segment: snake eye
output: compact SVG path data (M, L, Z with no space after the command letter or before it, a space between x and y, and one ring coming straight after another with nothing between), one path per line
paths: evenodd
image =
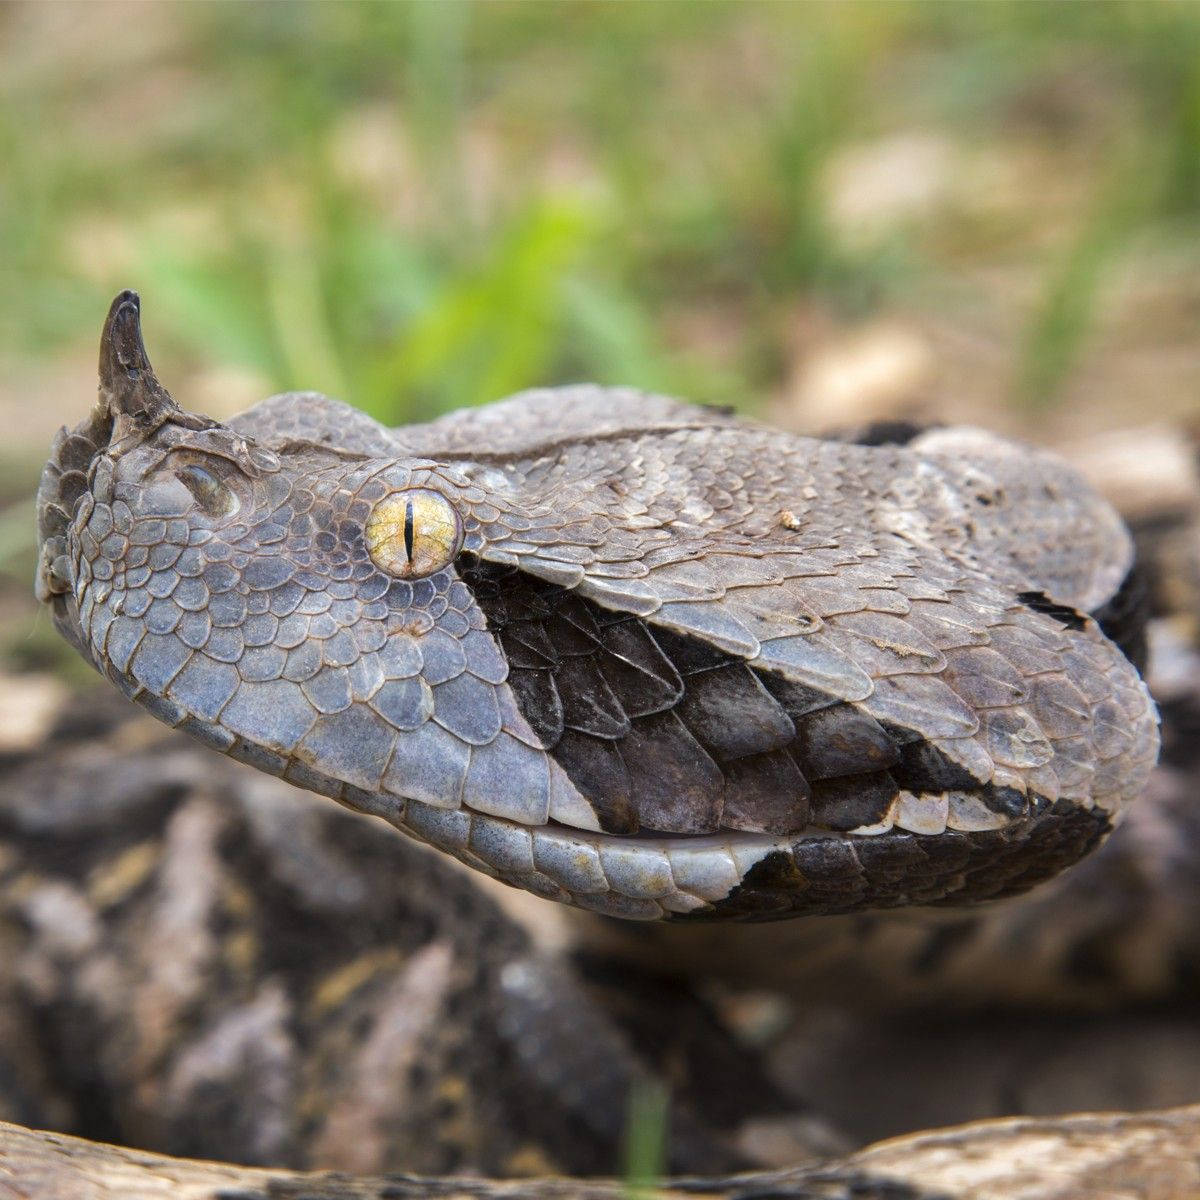
M398 578L418 578L430 575L448 565L458 553L462 542L462 528L456 511L444 497L431 490L411 489L390 494L376 504L366 523L364 532L369 555L380 569Z
M204 512L213 517L230 516L238 510L240 503L235 492L209 470L196 463L186 463L175 470L176 477L187 489Z

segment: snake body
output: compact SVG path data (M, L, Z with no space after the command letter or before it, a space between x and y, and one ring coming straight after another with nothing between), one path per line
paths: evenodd
M646 919L758 919L916 904L962 904L1024 891L1099 845L1143 786L1158 749L1155 709L1134 664L1136 636L1104 619L1123 610L1132 544L1116 513L1059 459L972 429L936 429L881 444L797 437L663 397L590 387L543 390L394 431L323 395L289 392L222 424L182 411L157 381L143 349L137 296L123 292L113 303L101 343L100 402L85 421L57 438L39 488L39 597L51 605L58 629L129 697L216 749L378 817L509 884L606 915Z

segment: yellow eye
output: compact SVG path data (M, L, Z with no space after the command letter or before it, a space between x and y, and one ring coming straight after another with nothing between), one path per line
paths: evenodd
M373 561L383 571L401 578L420 578L440 570L452 561L461 547L462 533L460 521L453 507L444 497L433 491L412 489L390 494L376 504L367 520L364 532L368 550Z

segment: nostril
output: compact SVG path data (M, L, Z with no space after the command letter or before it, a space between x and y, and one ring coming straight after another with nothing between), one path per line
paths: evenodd
M178 481L191 495L204 512L213 517L225 517L234 515L240 506L237 498L233 491L206 468L195 463L190 463L180 468L177 472Z

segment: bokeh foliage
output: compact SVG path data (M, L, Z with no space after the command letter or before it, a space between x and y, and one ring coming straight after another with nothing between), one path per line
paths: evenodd
M87 5L61 4L38 53L28 53L26 5L0 9L5 44L0 82L0 354L46 355L91 341L109 295L130 284L146 293L160 355L248 367L274 387L321 387L394 422L489 399L526 385L584 378L675 390L706 400L752 402L777 385L788 354L788 319L802 298L843 315L866 314L971 256L980 241L1019 244L1027 231L943 220L860 246L832 226L820 178L845 144L915 123L968 143L1029 130L1074 163L1086 141L1090 197L1069 228L1045 247L1040 293L1025 334L1022 398L1050 404L1088 328L1098 278L1131 239L1193 234L1200 205L1200 6L1188 3L791 4L749 3L210 3L116 6L100 21Z

